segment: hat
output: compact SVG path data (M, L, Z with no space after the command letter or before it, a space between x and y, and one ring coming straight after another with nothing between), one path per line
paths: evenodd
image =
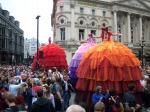
M36 93L42 90L43 90L42 86L36 86L34 87L33 88L33 89Z

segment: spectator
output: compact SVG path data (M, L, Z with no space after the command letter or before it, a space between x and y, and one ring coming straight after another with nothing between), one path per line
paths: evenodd
M12 93L8 92L7 92L4 97L5 97L5 99L7 103L9 105L9 109L8 107L4 112L18 112L19 110L15 103L15 97Z
M106 105L105 111L108 112L124 112L124 110L123 103L122 103L120 98L119 95L117 95L114 89L111 89L109 93L110 93L110 97L108 101L108 103L107 101L105 105Z
M94 105L94 112L105 112L105 104L103 102L99 101Z
M85 102L81 102L78 104L86 110L86 112L90 112L90 108L88 106Z
M66 111L67 112L86 112L85 109L78 105L72 105L68 107Z
M62 95L63 93L62 88L60 82L61 84L61 78L59 77L55 78L54 76L52 79L53 83L54 82L51 88L52 93L54 96L55 103L55 107L56 111L62 111L62 110L63 106L62 108L63 99Z
M141 95L144 106L146 109L150 107L150 79L148 79L145 87L144 90Z
M38 92L37 90L37 97L38 95L37 101L34 102L31 109L31 112L55 112L54 108L51 102L49 101L51 100L49 100L45 98L44 98L43 94L43 90L39 90Z
M71 84L68 80L69 80L69 76L68 75L64 75L63 79L64 79L62 86L63 92L64 108L66 110L68 108L70 99L71 97L71 92L75 91L74 90Z
M2 94L3 91L1 89L0 94L0 112L2 112L2 110L5 110L8 106L3 95L2 96L3 92Z
M46 98L50 100L53 105L54 109L55 107L55 103L54 96L51 92L50 88L46 83L44 86L43 84L43 89L45 97Z
M108 90L106 94L104 93L102 93L102 87L101 86L97 86L95 90L95 92L92 96L92 101L94 105L99 101L107 100L109 97L109 92Z
M128 92L125 93L123 97L124 102L125 106L125 111L134 112L140 109L141 106L138 104L137 104L135 95L134 94L134 90L135 88L134 84L129 84L128 87Z

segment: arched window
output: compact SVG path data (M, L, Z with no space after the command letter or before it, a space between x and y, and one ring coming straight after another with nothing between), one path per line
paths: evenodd
M84 24L83 20L80 20L80 25L83 25Z
M132 44L134 42L133 35L134 37L133 32L134 32L133 25L131 25L131 42Z
M65 23L63 22L65 22L63 18L61 20L60 18L60 23L63 24Z
M118 28L118 32L121 33L121 25L119 23ZM121 42L121 35L118 36L118 41Z
M91 24L92 26L93 28L95 26L95 22L93 20Z

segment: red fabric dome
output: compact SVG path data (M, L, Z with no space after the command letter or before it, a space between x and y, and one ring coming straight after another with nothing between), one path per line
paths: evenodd
M50 69L54 67L56 67L60 69L67 69L68 67L66 59L66 55L64 49L62 48L56 44L50 44L43 46L39 48L39 53L38 51L39 56L39 60L38 62L40 67L43 67L45 69ZM32 69L35 70L37 63L37 52L34 56L34 59L32 65Z

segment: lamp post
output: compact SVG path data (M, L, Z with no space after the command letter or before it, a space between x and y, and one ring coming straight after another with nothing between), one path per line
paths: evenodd
M37 20L37 66L40 66L38 65L39 55L38 51L39 45L39 20L40 16L38 14L36 18Z
M144 49L145 45L144 42L145 42L143 38L140 45L141 47L141 56L142 66L143 69L144 65L144 59L143 61L144 57Z

